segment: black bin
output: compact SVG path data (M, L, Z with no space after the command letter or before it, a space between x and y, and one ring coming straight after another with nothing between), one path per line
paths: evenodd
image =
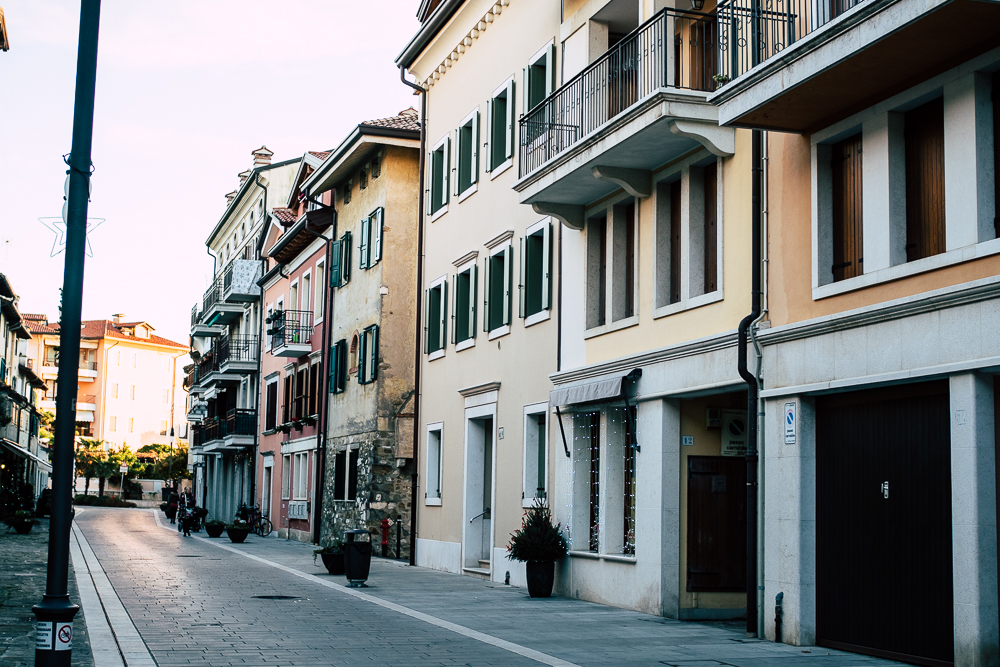
M344 549L345 572L349 587L361 587L367 579L369 574L372 554L372 546L368 531L363 529L345 531L346 541ZM362 535L368 540L360 540Z

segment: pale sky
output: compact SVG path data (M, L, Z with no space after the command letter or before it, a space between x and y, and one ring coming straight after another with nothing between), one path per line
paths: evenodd
M208 286L213 265L203 242L226 208L225 194L238 187L238 173L252 166L251 150L266 144L277 161L299 157L307 150L330 150L361 120L390 116L419 102L401 82L393 60L416 30L417 0L102 0L90 217L107 219L91 236L94 258L87 257L82 318L101 319L120 312L129 320L146 320L164 337L186 344L191 308ZM37 218L60 216L66 168L61 156L70 151L80 2L68 0L1 0L11 44L10 52L0 52L0 268L21 298L20 311L45 313L55 321L65 253L50 257L55 236Z

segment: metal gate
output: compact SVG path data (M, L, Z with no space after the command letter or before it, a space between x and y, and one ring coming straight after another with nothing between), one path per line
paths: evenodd
M817 504L817 644L927 665L952 665L954 651L953 624L949 402L947 382L937 382L823 397L817 401Z

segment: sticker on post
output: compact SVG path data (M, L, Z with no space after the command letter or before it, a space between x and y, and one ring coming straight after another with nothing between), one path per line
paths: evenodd
M784 445L796 445L796 403L792 402L784 403Z
M50 621L38 621L36 624L36 650L53 650L54 623Z
M56 633L55 650L58 651L66 651L71 650L73 630L72 623L55 623Z

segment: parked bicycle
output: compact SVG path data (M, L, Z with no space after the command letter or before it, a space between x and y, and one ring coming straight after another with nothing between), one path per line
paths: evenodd
M247 516L246 520L251 530L256 534L262 537L268 536L272 530L272 525L268 518L262 515L258 506L251 508L247 508Z

